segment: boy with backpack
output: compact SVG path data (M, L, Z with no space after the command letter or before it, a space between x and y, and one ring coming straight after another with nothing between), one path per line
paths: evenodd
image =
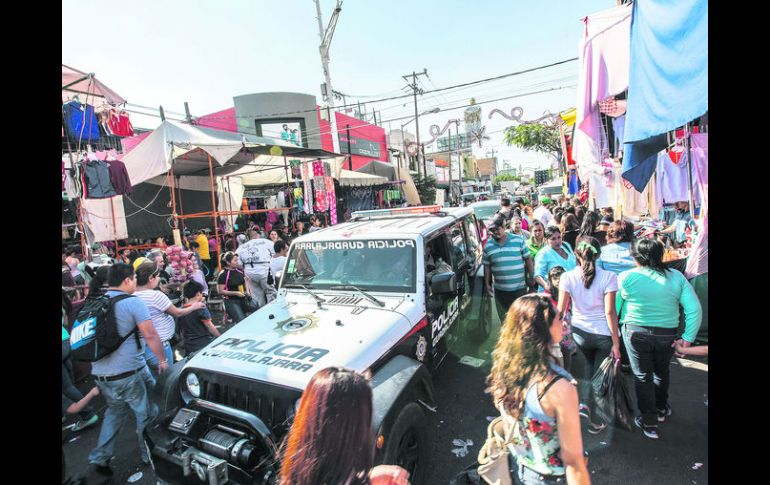
M72 358L92 362L92 372L97 386L107 405L96 448L89 455L89 462L101 476L111 476L112 472L108 462L112 457L117 437L130 412L135 415L142 461L149 464L149 456L142 440L142 432L145 426L154 416L155 411L150 401L148 385L153 385L154 380L146 364L144 351L139 338L139 333L158 359L161 373L169 367L161 343L151 320L148 308L140 299L132 296L136 286L135 274L132 267L124 263L118 263L110 267L108 274L108 290L105 295L90 299L84 305L73 326L70 338Z
M182 331L184 338L184 347L187 354L197 351L203 348L221 334L212 322L212 318L208 308L205 307L178 318L178 323ZM184 308L204 300L203 291L203 285L191 279L185 286L183 291L186 301Z

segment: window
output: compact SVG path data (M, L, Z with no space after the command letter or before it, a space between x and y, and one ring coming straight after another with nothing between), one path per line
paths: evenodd
M480 241L476 219L475 215L470 215L465 219L466 223L466 230L468 237L468 254L471 259L474 259L476 255L478 247L481 245Z
M460 220L451 226L449 235L451 244L452 260L454 269L457 270L466 259L466 246L465 237L463 231L463 225Z

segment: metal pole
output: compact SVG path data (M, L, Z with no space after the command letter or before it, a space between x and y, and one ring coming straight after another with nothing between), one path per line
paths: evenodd
M415 113L416 133L417 151L417 155L416 160L417 164L418 178L420 173L419 166L420 143L419 126L419 119L417 100L416 72L413 72L413 89L414 109Z
M348 152L348 160L349 170L353 172L352 159L351 146L350 129L350 125L348 124L346 125Z
M450 206L452 201L453 195L451 186L452 184L452 168L451 145L451 128L448 132L448 146L450 151L449 154L449 159L448 163L449 167L449 184L448 182L449 190L449 196Z
M214 183L213 170L212 159L210 154L208 154L208 158L210 177L210 183L211 195L213 211L213 216L215 232L215 238L218 245L220 244L219 239L219 233L217 221L217 211L215 199ZM221 272L221 258L218 258L217 265L217 270Z
M695 208L693 194L692 166L691 143L691 128L689 123L685 123L685 139L687 154L687 161L688 169L687 173L688 185L688 198L691 217L695 218L694 217L695 213Z
M459 135L459 120L456 120L455 125L456 123L456 136L457 140L456 144L458 160L458 175L460 186L460 196L462 199L463 189L463 162L460 151L460 143L461 139Z

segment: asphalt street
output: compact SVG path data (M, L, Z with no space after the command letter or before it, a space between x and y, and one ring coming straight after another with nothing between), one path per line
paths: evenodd
M670 398L673 414L659 429L660 439L656 441L648 439L635 427L633 432L611 427L598 435L590 435L583 429L584 447L590 452L589 467L593 484L708 484L708 359L673 359L672 361ZM453 353L446 358L443 366L434 377L437 411L431 418L434 437L428 484L446 484L467 466L474 463L485 438L488 421L497 414L489 396L484 392L485 380L491 365L490 356L499 331L499 321L495 321L492 334L482 345L472 345L462 342L454 344ZM134 424L127 422L116 445L113 483L157 484L151 466L141 464ZM84 473L87 467L87 455L95 445L101 425L76 433L62 431L68 474ZM479 368L459 362L465 355L484 360ZM581 361L578 353L573 363L573 375L580 380ZM84 393L94 384L88 379L77 384ZM455 439L473 443L466 446L457 446ZM105 405L99 397L95 404L98 410Z

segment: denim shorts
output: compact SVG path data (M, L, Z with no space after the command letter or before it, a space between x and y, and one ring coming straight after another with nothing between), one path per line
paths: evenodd
M523 465L518 465L517 483L524 485L540 485L563 484L567 484L566 475L555 476L553 475L544 475Z

